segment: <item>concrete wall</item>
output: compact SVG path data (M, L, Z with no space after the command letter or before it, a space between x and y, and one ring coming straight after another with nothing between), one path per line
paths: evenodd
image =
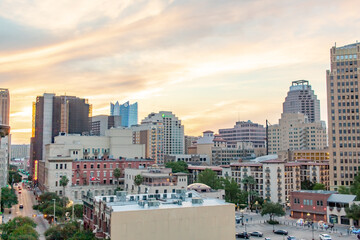
M111 239L118 240L116 239L136 240L143 239L170 240L182 240L186 239L191 240L235 240L235 214L233 204L228 205L210 206L200 206L179 208L133 211L125 211L113 212L111 218Z

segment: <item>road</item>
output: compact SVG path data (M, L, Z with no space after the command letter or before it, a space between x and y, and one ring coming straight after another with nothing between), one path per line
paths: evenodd
M241 232L245 231L245 226L247 232L258 231L263 232L264 236L263 238L253 237L250 239L257 239L261 240L268 236L272 240L282 240L287 238L280 235L273 234L273 226L264 222L269 219L268 215L263 217L259 214L251 213L244 213L244 225L240 224L236 224L236 232ZM288 231L290 236L295 236L297 240L311 240L313 232L311 228L305 227L296 226L296 220L285 217L280 217L275 219L282 223L274 226L274 230L282 229ZM333 240L341 239L342 240L352 240L357 239L355 235L348 236L346 232L346 228L342 226L336 226L336 232L325 231L320 229L314 229L314 239L319 239L319 234L325 233L330 235ZM241 216L241 213L237 212L236 215ZM245 222L247 218L247 223Z
M12 220L14 217L21 216L26 216L31 218L35 221L37 225L36 230L40 235L40 240L45 240L44 233L49 227L48 223L42 216L38 216L34 218L33 217L34 214L38 215L41 214L37 211L33 210L32 206L36 204L36 201L33 192L28 190L25 188L23 188L20 195L17 187L15 187L16 191L16 193L18 196L18 200L19 204L15 205L11 208L11 214L5 214L9 212L7 211L6 211L4 216L4 220L6 223L9 219L9 216ZM18 205L23 204L23 209L20 209Z

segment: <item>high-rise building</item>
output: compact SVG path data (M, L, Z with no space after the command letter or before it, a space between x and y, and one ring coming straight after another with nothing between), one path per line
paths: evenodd
M92 116L91 133L91 135L100 136L105 136L105 132L107 129L121 127L121 117L119 116L97 115L99 116Z
M236 124L233 128L223 129L219 129L219 135L225 140L229 142L252 142L254 146L254 148L265 148L265 142L266 134L264 126L257 123L253 123L253 122L249 120L247 121L240 121L236 122Z
M11 159L27 159L29 158L30 150L30 145L28 144L24 144L20 145L11 145Z
M360 169L360 131L359 108L359 67L358 59L360 56L360 42L340 47L333 46L330 50L330 64L331 69L326 71L327 83L328 122L330 162L330 177L332 189L337 190L339 186L349 186Z
M32 173L33 173L35 160L42 160L45 155L45 145L54 142L54 137L59 135L68 133L73 134L89 134L91 129L91 106L86 99L83 99L72 96L55 96L55 94L50 94L46 93L42 96L38 96L35 103L33 105L33 122L33 136L31 140L30 167Z
M129 127L133 125L137 125L138 123L138 103L130 104L129 101L125 102L124 104L120 105L118 101L114 104L110 102L110 115L113 116L121 116L121 125L124 127Z
M302 113L308 117L308 121L311 122L320 121L320 102L314 92L311 88L311 86L307 80L299 80L297 81L293 81L284 103L283 104L283 113Z
M140 125L133 125L131 128L133 132L133 144L145 144L146 158L154 159L157 164L164 164L164 126L162 122L152 122L150 123L144 123Z
M161 111L158 113L153 113L149 114L146 118L142 120L141 125L162 123L163 127L163 155L176 154L184 154L184 127L179 119L171 112L165 111Z
M276 154L280 151L297 150L309 149L313 150L318 149L324 149L327 145L327 141L326 128L325 123L320 121L314 122L309 122L307 116L301 113L282 113L280 121L279 119L279 124L269 126L268 133L268 146L270 154Z
M6 89L0 88L0 123L5 125L9 125L10 103L10 95L8 89Z

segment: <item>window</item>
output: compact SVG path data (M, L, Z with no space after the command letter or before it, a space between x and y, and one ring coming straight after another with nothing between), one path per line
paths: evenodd
M56 164L56 169L58 169L58 164Z

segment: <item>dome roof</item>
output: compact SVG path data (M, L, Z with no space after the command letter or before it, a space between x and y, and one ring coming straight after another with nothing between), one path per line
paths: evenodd
M208 186L208 185L200 183L194 183L192 184L191 184L187 186L187 190L209 190L212 188Z

